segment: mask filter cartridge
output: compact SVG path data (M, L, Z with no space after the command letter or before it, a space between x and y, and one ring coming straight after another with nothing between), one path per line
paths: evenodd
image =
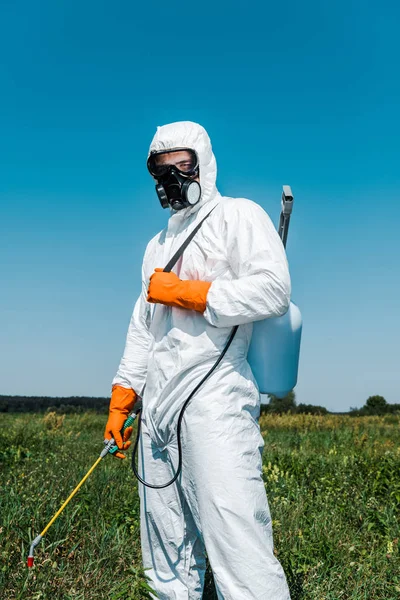
M196 180L183 176L172 166L168 171L158 182L156 186L156 191L162 207L166 209L169 205L175 210L181 210L188 207L194 206L200 200L201 194L201 186Z

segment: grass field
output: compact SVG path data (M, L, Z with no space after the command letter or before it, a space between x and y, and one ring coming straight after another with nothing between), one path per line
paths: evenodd
M400 423L399 416L367 417L290 415L264 416L259 421L265 438L264 475L273 521L276 552L286 572L293 600L400 600L399 510L400 506ZM139 600L149 597L145 578L141 567L137 488L128 463L107 456L50 530L36 552L35 567L29 573L25 565L30 542L43 528L98 455L106 417L90 413L62 416L50 413L46 415L1 415L0 450L1 489L0 556L0 594L3 599ZM204 600L216 599L211 577L208 573Z

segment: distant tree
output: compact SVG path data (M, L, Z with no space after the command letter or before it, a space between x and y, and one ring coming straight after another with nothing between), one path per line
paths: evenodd
M369 396L363 408L363 412L366 414L375 415L379 415L388 412L388 404L384 397L379 395Z
M288 395L283 398L279 398L272 394L268 394L269 404L262 402L261 406L261 414L270 413L276 413L281 414L290 411L295 414L299 413L318 414L329 414L328 408L318 405L300 403L297 407L295 393L293 389ZM266 396L262 395L262 401Z
M283 398L279 398L272 394L268 394L269 403L263 405L263 412L281 413L285 413L289 411L296 412L295 392L292 390L288 395Z
M364 406L360 408L351 407L348 415L353 416L379 415L386 414L392 414L396 415L400 414L400 403L387 403L384 397L379 395L375 395L368 398Z

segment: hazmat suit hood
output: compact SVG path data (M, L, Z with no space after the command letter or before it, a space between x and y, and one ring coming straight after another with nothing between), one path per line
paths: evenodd
M158 127L150 146L148 156L153 152L157 152L165 150L172 150L175 148L186 148L194 150L197 154L199 159L199 171L201 191L201 197L198 203L192 207L191 206L178 212L185 218L189 215L196 213L199 209L211 200L213 200L218 193L216 186L216 181L217 169L215 157L213 153L210 139L205 129L200 125L194 122L188 121L181 121ZM177 212L171 209L172 215Z

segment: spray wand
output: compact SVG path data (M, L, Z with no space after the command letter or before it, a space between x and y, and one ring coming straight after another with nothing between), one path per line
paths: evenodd
M105 446L98 458L88 471L57 512L52 518L43 530L33 541L31 545L27 561L27 565L30 569L34 563L34 555L33 555L35 547L39 544L48 530L78 491L83 484L101 461L107 454L114 454L118 451L118 447L115 442L114 438L104 441ZM142 407L142 402L138 401L135 405L133 412L128 417L125 422L121 431L122 435L128 427L132 426L136 418Z

